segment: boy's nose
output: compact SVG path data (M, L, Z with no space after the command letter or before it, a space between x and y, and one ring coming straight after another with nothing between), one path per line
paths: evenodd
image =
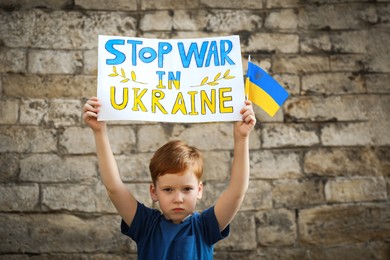
M177 191L175 194L174 198L174 202L178 203L183 202L183 194L181 192Z

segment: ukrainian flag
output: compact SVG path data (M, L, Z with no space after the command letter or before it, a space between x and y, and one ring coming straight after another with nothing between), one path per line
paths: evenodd
M262 69L254 64L248 60L248 64L247 77L245 87L247 98L260 107L267 113L268 113L272 118L282 105L287 98L289 94L281 85Z

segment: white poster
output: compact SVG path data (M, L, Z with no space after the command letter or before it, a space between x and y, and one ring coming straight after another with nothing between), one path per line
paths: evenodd
M102 105L98 116L100 120L126 120L172 122L198 122L241 121L240 111L245 101L240 42L238 36L189 39L171 39L167 40L114 36L104 36L100 35L98 51L98 80L97 95Z

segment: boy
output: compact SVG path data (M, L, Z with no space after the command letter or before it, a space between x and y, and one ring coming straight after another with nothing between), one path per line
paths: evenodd
M97 121L100 104L96 97L91 97L83 107L83 119L92 130L94 134L101 178L111 200L122 218L121 227L121 232L132 238L137 244L138 259L213 259L213 244L229 235L229 225L240 208L249 183L249 135L256 122L251 102L245 100L245 107L240 111L244 120L234 124L234 156L229 185L217 200L215 205L207 209L200 214L195 211L196 203L202 196L203 186L200 180L203 170L203 159L199 150L180 141L172 141L158 149L151 160L150 167L153 182L150 186L150 193L154 202L158 202L161 212L146 207L137 201L121 180L117 165L110 146L105 122Z

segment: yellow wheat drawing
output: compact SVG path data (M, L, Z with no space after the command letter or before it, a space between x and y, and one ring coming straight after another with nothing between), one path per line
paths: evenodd
M120 75L118 72L116 66L113 66L113 73L112 73L107 76L111 77L115 77L120 76L118 77L124 78L119 82L124 83L125 83L131 80L133 82L141 84L148 84L146 83L137 81L136 74L134 71L131 71L131 77L129 78L127 77L125 72L123 68L120 69Z
M217 73L214 77L214 79L209 81L209 77L207 76L201 81L200 85L192 86L194 87L205 86L203 85L215 86L219 84L218 80L219 81L224 79L227 80L235 78L235 76L229 75L230 73L230 69L228 69L228 71L227 69L221 78L221 72Z

